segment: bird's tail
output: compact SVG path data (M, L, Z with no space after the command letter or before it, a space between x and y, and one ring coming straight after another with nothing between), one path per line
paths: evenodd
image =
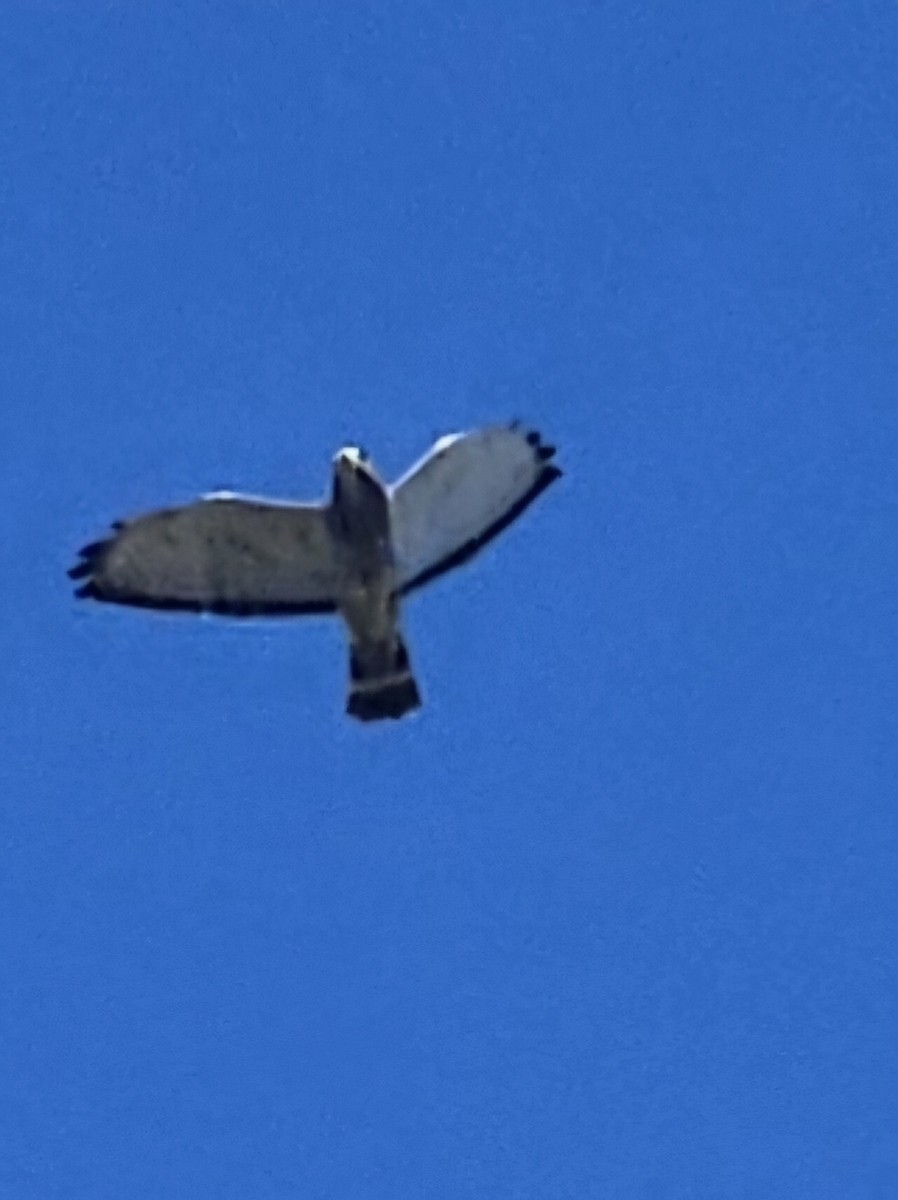
M421 706L420 694L409 664L408 652L401 636L396 635L390 642L371 646L352 645L350 649L350 686L347 713L363 721L373 721L383 719L397 719Z

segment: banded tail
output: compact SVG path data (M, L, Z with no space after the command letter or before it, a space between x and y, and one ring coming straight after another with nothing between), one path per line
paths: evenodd
M383 719L397 719L421 706L420 694L410 667L407 649L401 637L397 634L391 642L372 645L352 645L350 649L350 689L346 712L362 721L373 721Z

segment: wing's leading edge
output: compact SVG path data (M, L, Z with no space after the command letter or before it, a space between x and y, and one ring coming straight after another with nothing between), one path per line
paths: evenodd
M131 521L115 523L108 539L85 546L69 577L84 581L77 591L78 597L141 607L215 613L234 616L291 615L335 612L341 573L322 506L277 503L228 493L208 496L187 505L151 512Z
M538 432L523 430L516 424L444 437L391 488L393 538L402 593L408 593L469 560L519 516L549 486L563 474L552 461L556 448L543 443Z

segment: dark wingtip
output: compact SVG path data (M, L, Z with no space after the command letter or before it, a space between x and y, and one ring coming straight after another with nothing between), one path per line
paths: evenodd
M110 539L102 539L87 544L78 551L80 561L68 570L68 577L73 580L88 579L87 583L76 590L75 595L79 598L101 598L91 577L95 571L99 560L110 545Z
M530 430L525 436L526 443L533 449L535 457L538 462L545 463L554 457L557 451L555 446L543 442L541 434L536 430Z

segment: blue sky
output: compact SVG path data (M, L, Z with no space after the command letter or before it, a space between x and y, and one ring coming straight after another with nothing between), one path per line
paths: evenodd
M2 89L2 617L2 760L0 1193L9 1199L548 1200L891 1200L898 1192L895 1007L896 753L895 613L898 26L891 2L544 3L59 3L8 4ZM221 486L302 498L322 493L335 447L358 440L395 476L440 433L519 416L556 442L567 477L479 560L408 603L406 630L427 705L415 720L370 729L343 718L347 661L340 630L326 621L232 624L77 606L63 574L75 549L114 518Z

